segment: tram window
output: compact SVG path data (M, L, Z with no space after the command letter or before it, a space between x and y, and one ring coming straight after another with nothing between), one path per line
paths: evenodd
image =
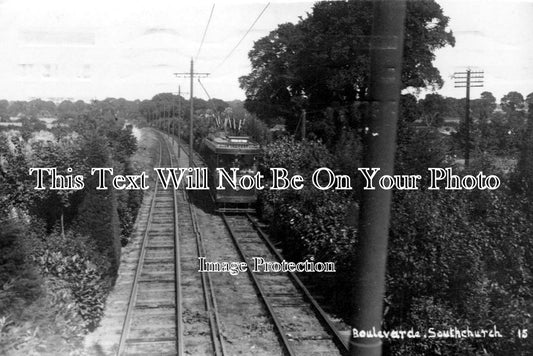
M227 168L239 168L240 173L254 173L256 170L256 161L254 156L250 155L219 155L218 167L229 169Z

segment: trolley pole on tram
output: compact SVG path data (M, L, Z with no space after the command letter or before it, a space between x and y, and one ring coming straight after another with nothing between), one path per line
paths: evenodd
M368 128L365 139L366 147L363 167L379 167L381 174L393 175L394 158L396 141L396 130L400 97L404 25L406 0L374 0L373 5L373 26L370 44L370 71ZM367 335L360 336L358 331L380 331L382 323L388 236L391 200L391 191L378 188L374 190L363 190L360 208L359 230L360 242L356 253L353 292L353 312L351 320L352 332L349 348L349 356L382 356L382 342L380 338Z
M193 168L193 141L194 143L193 134L193 126L194 106L193 93L194 77L207 77L210 73L204 73L194 72L194 67L193 58L191 58L190 67L190 73L183 72L181 73L174 73L175 76L180 77L190 77L190 117L189 126L190 124L189 133L189 166Z

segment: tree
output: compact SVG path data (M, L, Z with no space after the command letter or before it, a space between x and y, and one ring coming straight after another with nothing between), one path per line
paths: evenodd
M481 95L480 99L476 99L471 101L471 105L470 105L474 118L478 118L480 122L486 122L488 118L493 112L496 107L496 99L491 92L483 91Z
M439 94L435 93L436 94L427 94L425 98L420 101L420 105L422 109L422 116L428 126L439 126L443 123L444 119L444 115L447 111L447 104L444 97Z
M31 198L33 191L33 177L28 176L28 170L30 166L26 159L24 143L20 138L14 136L10 141L6 134L0 132L0 214L7 216L14 209L25 210L31 202Z
M8 112L9 102L6 100L0 100L0 121L3 121L9 118Z
M266 36L257 41L249 54L252 67L252 73L240 78L240 85L246 92L247 98L245 104L247 110L268 122L281 117L286 118L288 129L294 131L301 113L294 103L298 98L307 97L308 129L327 141L345 123L328 121L328 116L334 119L344 115L348 117L348 125L354 127L359 124L353 103L365 99L368 90L369 64L368 48L372 22L371 14L372 1L328 1L315 4L312 13L295 24L283 24ZM438 71L433 65L434 51L449 44L454 46L455 40L451 32L446 30L448 20L439 5L432 0L408 2L407 9L404 65L402 71L402 81L405 87L440 87L443 83ZM336 112L333 116L326 113L328 107Z
M472 117L475 121L471 132L476 148L484 152L488 149L490 144L492 143L489 137L491 132L490 127L489 118L493 113L497 105L496 100L492 93L486 91L481 93L481 97L478 99L471 100L470 105Z
M525 100L526 103L528 108L528 112L529 112L533 111L533 92L529 94L528 94Z
M533 111L529 111L528 115L527 126L522 141L520 149L520 154L513 180L518 189L525 192L530 202L533 202Z
M401 95L400 100L400 115L399 121L411 123L420 118L421 112L420 106L415 96L411 94L404 94L406 95Z
M46 142L40 141L35 142L32 146L33 157L31 162L33 167L51 167L55 168L58 175L66 176L72 174L78 174L89 170L85 163L83 158L80 154L80 147L72 140L63 140L54 143L50 141ZM59 218L62 236L64 236L65 230L65 220L70 221L75 215L75 207L72 203L73 197L76 193L83 193L70 189L44 189L33 192L34 197L30 206L30 210L33 215L43 218L47 225L47 228L50 232ZM45 178L46 184L50 183L51 179Z
M70 101L66 100L64 100L58 105L57 109L57 113L59 117L59 118L64 119L73 118L77 116L77 111L75 105L75 104Z
M56 105L51 101L44 101L40 99L35 99L27 103L27 115L32 118L47 117L51 117L56 115Z
M14 117L20 114L25 114L26 112L26 102L20 101L15 101L10 103L8 110L8 114L10 117Z
M501 102L502 109L507 112L513 112L517 110L518 109L523 109L524 105L524 100L523 96L519 92L513 91L512 91L502 97L500 102Z

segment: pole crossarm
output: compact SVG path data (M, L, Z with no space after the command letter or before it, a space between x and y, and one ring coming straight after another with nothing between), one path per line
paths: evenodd
M464 72L455 72L453 78L455 79L454 88L466 88L465 116L465 161L465 167L469 167L470 155L470 127L471 123L470 112L470 88L483 87L484 73L483 71L473 71L468 69Z
M189 78L191 75L191 73L187 72L182 72L180 73L172 73L178 78ZM210 73L206 73L196 72L192 74L195 77L204 78L210 75Z
M194 61L191 57L190 68L190 72L180 72L172 73L178 78L190 78L190 110L189 133L189 161L190 167L193 167L194 162L193 161L193 128L194 106L194 97L193 95L194 91L193 86L194 78L202 78L206 77L211 73L201 72L194 72ZM180 109L181 112L181 106Z

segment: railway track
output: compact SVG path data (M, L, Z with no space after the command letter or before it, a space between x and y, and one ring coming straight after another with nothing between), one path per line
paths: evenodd
M229 216L222 214L222 218L234 244L242 260L248 263L248 271L262 302L267 308L283 348L285 354L292 355L342 355L347 353L347 343L299 279L295 273L287 272L269 272L251 271L253 265L252 258L262 258L266 261L282 262L283 258L269 240L267 236L250 216L249 214Z
M198 258L205 255L205 249L193 206L190 204L185 190L181 189L176 195L178 210L178 220L181 272L183 315L183 330L182 337L184 341L186 353L193 355L225 355L225 348L223 343L216 299L210 275L198 272Z
M176 342L179 327L176 322L179 318L179 293L177 275L175 268L176 248L174 243L176 234L175 227L175 202L172 192L161 190L157 181L150 206L148 219L142 242L139 259L134 276L132 289L129 296L128 305L118 347L117 355L136 355L153 353L157 349L163 354L172 355L177 353L179 346ZM160 144L159 165L170 162L170 156Z
M180 302L179 263L175 263L179 253L176 244L177 229L176 222L177 213L176 204L173 192L160 189L158 182L156 182L141 246L139 258L135 273L118 347L117 355L144 355L157 353L163 355L176 355L182 347L179 336L181 315ZM160 143L159 165L172 164L170 152L165 149Z
M295 273L263 273L253 272L248 268L249 281L253 284L257 299L252 297L253 303L261 303L264 307L268 319L272 324L271 330L276 334L280 347L279 354L296 355L332 355L347 354L348 348L346 337L343 337ZM215 256L227 261L244 261L250 267L252 257L261 257L268 261L282 262L283 258L266 235L249 214L229 216L220 214L238 256L233 255L228 250L223 254L215 254ZM227 285L219 285L215 284L217 289L226 294L231 293ZM241 299L250 302L250 293L243 292L241 283ZM217 246L223 250L223 243L219 239ZM242 308L246 308L246 303L241 303ZM253 307L250 314L254 314ZM223 309L220 314L225 314ZM198 158L194 157L195 163Z
M268 261L281 261L279 254L249 215L212 215L197 208L185 190L162 190L157 183L150 206L149 214L118 348L117 355L223 355L246 354L275 355L341 355L346 353L346 345L328 318L295 275L290 273L271 273L249 272L235 275L198 272L200 256L209 261L232 261L247 262L251 267L251 257L261 257ZM174 155L166 138L161 135L160 166L172 167ZM212 232L205 227L212 226Z
M190 354L223 355L224 346L221 342L216 313L216 302L208 275L197 273L197 258L204 253L201 238L194 220L193 211L187 201L184 191L162 190L156 182L146 227L124 321L117 352L118 355L177 355ZM161 136L160 157L159 165L173 166L173 155L166 140Z

